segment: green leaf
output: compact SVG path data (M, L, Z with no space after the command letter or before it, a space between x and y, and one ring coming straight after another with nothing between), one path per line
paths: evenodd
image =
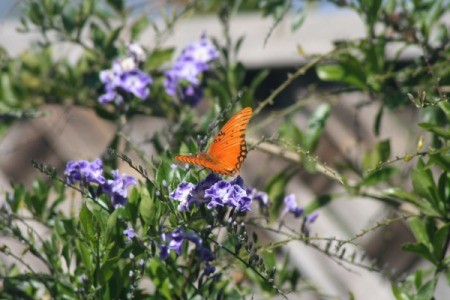
M434 181L432 173L429 169L423 169L420 168L413 170L411 175L414 192L426 199L430 204L436 211L440 211L443 203L439 203L437 196L437 188Z
M345 71L343 67L337 64L330 64L328 65L321 65L316 67L316 72L319 78L324 81L342 81L345 75Z
M148 27L150 23L148 19L147 15L143 15L143 16L134 21L130 28L131 41L132 40L136 40L143 31Z
M237 40L234 47L234 54L237 56L242 45L245 38L245 35L241 35Z
M432 28L434 24L438 22L440 17L443 13L445 10L442 6L443 0L436 0L432 2L434 3L433 4L430 9L427 10L427 12L425 22L425 26L426 34L428 35L431 31Z
M305 140L304 145L307 150L313 152L316 150L318 143L319 139L324 131L326 122L330 113L331 107L329 104L321 104L316 110L310 119L308 123L307 129L305 133Z
M366 14L368 23L370 27L371 26L376 22L378 14L378 12L381 6L382 1L380 0L363 0L361 1L362 7L363 9Z
M414 194L399 188L391 188L384 190L383 193L388 196L396 199L414 204L416 206L421 208L422 212L430 216L438 217L439 215L431 206L428 202L424 201L419 198Z
M326 206L327 204L333 200L334 196L327 194L328 195L323 195L318 197L305 208L305 212L307 215L318 209L318 208Z
M115 258L109 259L103 263L100 269L100 272L99 277L101 284L104 284L108 282L109 281L116 270L118 266L117 265L118 260L119 262L119 258L117 257Z
M104 42L103 48L102 48L106 59L112 59L117 56L118 52L116 47L115 44L121 32L122 32L123 26L120 26L109 32Z
M91 242L95 242L96 240L95 235L96 237L95 230L95 225L94 216L91 211L87 208L86 204L83 204L81 209L80 211L79 218L81 226L83 230L84 234Z
M298 144L303 147L304 147L304 137L302 132L293 121L292 118L288 117L284 119L284 120L278 128L280 138L287 140L292 140L293 144Z
M105 236L105 245L108 245L111 240L111 238L113 238L117 232L117 224L118 210L115 210L109 217L107 223L106 231Z
M444 113L447 119L447 121L449 121L450 123L450 103L448 102L440 102L438 105L438 106Z
M429 123L419 123L418 126L430 132L446 139L450 139L450 130L448 129L446 129L441 126Z
M269 181L265 189L268 194L270 200L271 199L273 204L270 208L270 214L275 217L279 216L281 208L283 204L283 200L285 196L285 189L290 180L298 171L294 168L288 168L272 177Z
M76 21L74 20L73 15L64 13L61 15L61 19L64 29L69 35L76 29L77 25Z
M61 221L63 222L64 229L66 233L67 234L71 236L75 236L76 234L76 230L74 222L74 219L65 219Z
M170 61L172 57L174 52L174 48L169 48L165 49L155 49L151 54L147 60L145 64L145 67L153 70L158 68L163 64L168 61Z
M157 205L157 200L151 198L149 193L147 189L143 188L142 190L141 188L141 200L140 204L139 209L140 214L146 225L152 225L156 226L157 225L157 221L159 218L160 211L159 210L160 205Z
M422 280L423 276L422 275L423 273L421 269L418 269L415 274L414 277L414 284L416 288L416 290L419 290L422 285Z
M384 162L388 160L390 156L390 141L388 140L383 140L376 144L374 148L366 153L363 160L363 167L365 171L370 171L378 166L379 164Z
M440 261L445 253L446 249L446 244L447 240L450 230L450 223L447 223L436 231L433 237L433 245L434 251L433 253L437 261Z
M412 219L408 220L408 224L413 234L418 242L425 245L428 248L430 253L432 252L433 248L431 244L431 240L427 232L426 227L422 220L418 218L410 218Z
M449 172L450 172L450 153L446 152L448 153L438 153L430 155L430 161L434 164L436 165L444 171Z
M106 2L113 8L114 8L117 12L122 13L124 9L124 4L123 0L107 0Z
M416 244L406 243L402 245L402 250L409 252L411 252L435 264L435 261L433 255L431 254L426 246L422 244Z
M306 10L302 11L299 11L295 13L292 21L292 30L294 31L298 29L303 23L305 19L307 14L306 15Z
M371 172L364 176L362 183L367 186L375 185L382 182L386 182L390 180L398 171L397 169L390 167L386 167L384 168L376 169L375 171Z
M398 287L394 284L392 284L391 287L393 294L396 300L411 300L409 296L405 293Z
M86 244L82 241L78 239L77 239L75 244L82 261L82 263L78 260L78 264L84 267L88 271L86 275L89 279L91 279L92 271L94 267L92 260L91 253L89 249Z
M384 106L382 105L381 105L376 116L374 124L374 132L376 136L379 136L380 132L381 122L384 110Z
M355 57L348 55L341 55L339 64L320 65L316 67L316 71L317 75L321 80L326 81L336 81L345 83L356 87L363 90L367 89L366 80L367 82L366 73L362 65Z
M68 242L64 244L62 249L61 254L65 261L67 269L71 268L70 267L71 261L71 250L73 246L74 245L70 245L72 244Z
M450 204L450 203L447 202L450 202L450 182L447 177L447 172L442 172L441 176L439 177L438 184L438 192L439 200L440 202Z
M437 281L438 278L436 277L426 283L418 290L416 300L427 300L434 299L434 293Z
M106 35L104 31L95 23L91 23L90 28L90 37L94 44L95 48L99 49L103 49L104 44L105 46Z
M257 90L267 77L270 73L269 70L265 69L257 73L253 79L249 86L244 92L242 103L243 107L248 106L252 106L254 99L256 90Z

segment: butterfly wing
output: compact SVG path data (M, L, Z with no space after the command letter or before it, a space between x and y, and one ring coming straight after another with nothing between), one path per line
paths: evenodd
M229 121L222 127L219 133L215 136L207 153L200 152L195 156L179 155L175 156L175 159L182 162L207 168L216 173L227 175L233 175L238 172L248 152L245 139L246 128L252 114L252 109L247 107L231 117Z
M226 175L232 175L233 173L233 169L227 169L227 167L223 165L218 161L213 160L207 153L199 153L195 156L179 155L175 156L175 159L181 162L187 163L193 165L199 166L207 168L216 173Z
M248 152L245 139L246 129L249 121L252 115L252 108L247 107L231 117L229 121L225 124L214 138L208 151L207 150L207 155L212 161L216 163L216 167L224 171L222 174L232 175L238 172Z

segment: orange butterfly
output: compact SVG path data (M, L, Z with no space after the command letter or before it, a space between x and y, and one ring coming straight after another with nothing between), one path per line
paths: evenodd
M246 107L236 114L232 116L215 137L207 152L198 152L195 156L181 155L175 156L175 159L181 162L204 167L209 169L213 172L231 176L239 172L241 166L248 152L245 139L246 127L252 115L252 110L250 107Z

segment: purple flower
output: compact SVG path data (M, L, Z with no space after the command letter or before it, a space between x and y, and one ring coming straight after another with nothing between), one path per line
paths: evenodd
M149 75L138 69L137 62L132 56L119 61L114 61L111 69L101 71L99 75L101 82L105 84L105 93L98 98L99 102L103 104L114 101L118 105L123 102L123 93L128 93L143 100L148 98L150 91L149 86L153 81Z
M202 91L199 86L202 72L206 69L206 64L197 62L190 58L186 59L182 59L177 61L173 67L169 71L165 72L165 80L163 84L165 88L167 94L173 96L177 95L184 101L186 100L182 97L192 97L200 95L201 96L199 91Z
M184 241L184 230L181 228L178 229L171 233L171 239L168 245L169 250L173 250L179 255L181 255L182 246Z
M169 196L170 199L179 201L180 203L178 207L179 212L180 211L189 211L189 207L190 203L188 202L190 194L190 192L195 188L194 184L186 182L181 182L178 186Z
M183 58L177 61L171 71L178 81L184 80L191 84L198 85L200 84L200 76L205 69L207 69L207 65L204 63L196 61L191 58Z
M206 263L206 267L204 271L204 275L208 276L216 271L216 267L214 266L212 266L208 263Z
M252 200L258 201L260 206L263 207L267 207L269 204L268 197L267 193L260 191L254 188L248 188L247 191L247 193Z
M117 169L112 172L114 179L108 180L103 186L103 192L109 196L115 208L120 206L124 206L128 201L127 188L132 185L136 184L136 179L132 176L124 174L120 175Z
M304 210L303 208L298 207L298 205L296 201L296 198L294 194L289 194L284 198L284 202L286 206L286 207L282 215L283 217L287 212L291 213L296 217L294 218L298 218L303 214Z
M136 69L131 71L124 72L120 77L121 81L118 87L123 89L124 91L132 94L144 101L149 95L150 91L148 87L153 81L149 75L145 73L140 70Z
M181 203L178 208L181 211L189 211L190 205L199 205L203 203L209 202L209 199L205 198L205 190L210 188L210 187L221 179L215 174L211 172L206 178L195 185L189 192L187 196L186 200Z
M210 200L207 204L207 209L211 209L218 206L224 206L224 205L229 203L229 195L231 187L232 187L230 183L224 180L221 180L214 184L208 189L205 190L205 197L211 198L210 199Z
M194 106L198 103L203 95L203 90L201 84L203 73L209 69L209 63L219 57L219 53L210 41L203 35L200 41L189 45L184 49L172 68L165 73L165 80L163 84L167 94L173 96L177 95L180 99L182 101Z
M196 246L200 246L202 244L202 240L196 234L192 233L185 233L183 228L180 228L170 233L164 233L161 235L161 239L163 242L163 244L157 244L160 249L160 258L163 260L167 259L170 254L170 250L174 250L177 254L177 255L181 255L182 248L185 240L193 242Z
M241 211L249 211L252 202L252 198L248 192L241 177L239 176L235 179L229 182L225 180L221 180L218 176L212 173L196 185L191 183L183 182L170 194L170 199L180 201L180 203L178 207L179 211L189 211L190 206L194 204L195 205L205 204L209 210L219 206L229 206L238 208Z
M192 106L195 106L201 99L203 95L203 87L201 86L189 85L185 87L182 86L178 92L178 95L183 101Z
M193 233L185 233L184 236L185 239L193 243L197 246L200 246L202 243L202 239L200 237Z
M215 258L216 258L214 254L209 248L205 247L201 247L199 250L200 259L203 261L208 262L215 260Z
M189 44L182 52L182 56L191 58L199 62L206 64L210 62L219 58L219 53L211 42L206 36L207 35L202 35L200 41L193 43Z
M219 176L214 173L210 173L206 178L198 183L193 190L191 194L195 198L200 201L204 201L205 193L206 189L208 189L213 185L219 181L221 180Z
M123 232L123 234L127 237L127 241L130 242L136 235L133 229L133 228L130 227L126 229Z
M73 183L77 181L82 182L86 182L102 184L105 183L105 179L103 176L103 167L101 159L96 159L95 161L91 162L85 160L73 161L68 162L64 174L66 175L66 179L67 183Z
M306 217L306 222L310 224L314 223L318 217L320 215L316 212L315 212L311 214Z
M205 197L211 198L207 205L208 208L211 209L218 206L230 206L238 208L241 211L249 211L252 200L248 196L247 192L243 187L243 179L239 177L234 180L230 182L223 180L219 181L211 186L211 188L205 190Z
M246 190L245 190L240 186L236 184L233 184L229 192L228 199L229 206L230 205L236 207L241 211L249 211L250 209L251 200L248 196Z

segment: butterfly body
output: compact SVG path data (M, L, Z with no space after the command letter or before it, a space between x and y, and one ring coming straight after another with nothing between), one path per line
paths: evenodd
M241 166L248 152L245 139L246 128L252 114L252 109L247 107L231 117L229 121L225 124L214 138L207 152L198 152L195 156L181 155L174 156L176 160L186 163L204 167L209 169L214 172L220 174L232 176L239 172Z

